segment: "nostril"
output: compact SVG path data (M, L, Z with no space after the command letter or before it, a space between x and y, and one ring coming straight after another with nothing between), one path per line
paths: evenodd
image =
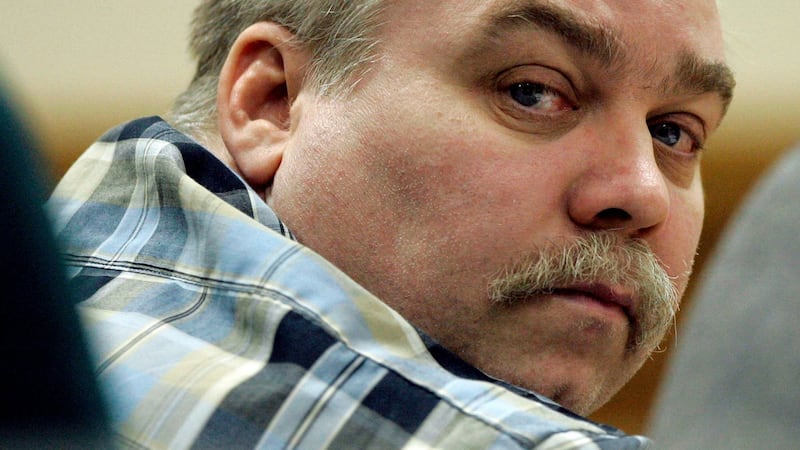
M620 208L608 208L601 211L596 215L596 220L603 223L618 223L630 221L632 217L628 212Z

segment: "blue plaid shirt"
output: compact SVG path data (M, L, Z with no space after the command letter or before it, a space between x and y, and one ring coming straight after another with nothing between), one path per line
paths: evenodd
M649 441L588 421L535 394L493 380L416 331L406 320L311 250L297 243L267 205L233 172L200 145L155 116L125 124L108 132L75 163L56 189L49 203L63 247L71 285L82 301L81 310L97 355L96 372L109 399L120 446L132 448L209 448L484 449L548 448L631 449L648 447Z

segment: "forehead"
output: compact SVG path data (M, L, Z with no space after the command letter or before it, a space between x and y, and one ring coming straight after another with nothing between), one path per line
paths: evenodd
M603 30L605 37L628 55L662 55L666 53L690 52L708 60L723 60L723 44L718 13L715 0L443 0L432 2L425 0L390 0L385 10L386 38L398 37L406 42L433 42L423 36L436 36L435 41L448 46L470 45L470 41L480 41L490 37L511 37L505 35L521 29L539 27L547 22L556 25L568 23L579 25L584 29Z

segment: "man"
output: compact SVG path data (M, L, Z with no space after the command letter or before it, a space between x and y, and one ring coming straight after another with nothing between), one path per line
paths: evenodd
M108 132L74 167L53 195L57 230L66 242L66 258L101 349L98 372L117 401L115 416L123 442L150 447L469 448L636 448L648 442L581 419L608 400L637 370L663 337L687 282L702 225L703 201L699 170L700 148L722 120L734 85L724 61L716 4L709 0L669 3L656 0L587 2L575 0L289 2L263 1L205 1L196 12L192 44L199 68L191 87L179 98L170 121L179 132L156 117L137 121Z

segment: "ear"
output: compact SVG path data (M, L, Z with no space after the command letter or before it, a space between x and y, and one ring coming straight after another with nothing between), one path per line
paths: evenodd
M260 22L249 27L239 35L232 47L220 74L217 102L220 135L237 170L257 192L263 192L271 182L281 162L287 143L291 137L292 103L303 84L309 57L293 41L293 35L285 28L274 23Z

